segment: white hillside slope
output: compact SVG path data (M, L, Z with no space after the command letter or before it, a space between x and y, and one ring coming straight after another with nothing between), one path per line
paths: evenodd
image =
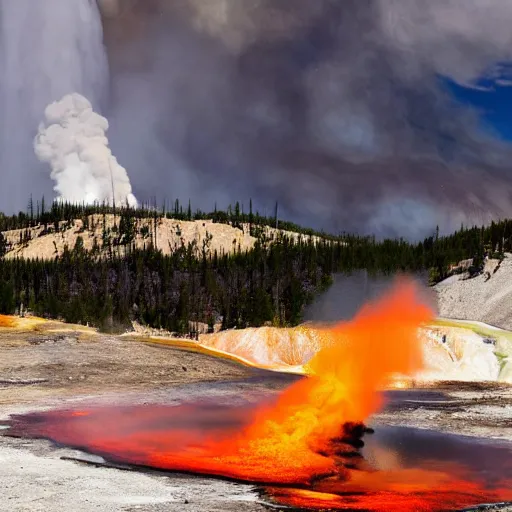
M512 383L512 311L512 255L507 253L505 258L498 267L496 260L487 261L483 274L471 279L465 279L461 276L453 276L435 286L438 299L438 307L440 316L446 319L457 320L458 329L454 329L452 324L451 330L458 331L459 370L467 375L470 368L470 373L488 374L495 371L494 356L499 364L499 381Z
M194 244L196 255L201 255L203 250L208 254L232 254L238 250L245 251L253 248L257 240L250 232L250 226L244 223L239 229L229 224L215 223L211 220L199 220L187 221L159 217L156 223L151 219L138 219L135 223L135 236L133 242L134 247L142 249L154 242L157 248L164 254L171 254L183 245ZM86 228L83 219L78 219L68 222L60 222L57 231L53 225L38 225L32 228L7 231L2 233L8 244L7 259L52 259L63 254L65 248L73 250L79 238L85 251L92 251L95 246L100 253L105 251L104 242L105 238L112 240L116 239L121 219L119 215L108 214L104 216L97 214L88 217ZM260 229L262 236L270 243L276 242L283 236L295 241L311 241L318 244L322 239L317 236L312 236L265 226ZM123 254L127 247L114 245L115 253Z
M459 275L452 277L435 286L438 298L439 313L441 317L464 320L478 321L512 331L512 255L508 254L494 274L490 268L490 278L484 274L471 279L461 280ZM493 266L491 261L488 266Z

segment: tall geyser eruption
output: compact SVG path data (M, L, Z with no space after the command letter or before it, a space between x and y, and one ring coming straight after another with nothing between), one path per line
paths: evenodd
M88 98L96 110L101 111L106 105L109 82L109 70L106 50L104 45L102 21L96 0L0 0L0 165L2 176L0 188L0 204L2 210L9 211L21 208L30 193L49 196L51 189L46 168L38 162L33 150L33 141L46 106L68 94L76 92Z
M92 104L84 97L75 93L66 96L59 101L51 104L45 109L45 122L40 125L38 134L35 139L34 146L37 157L43 162L48 162L51 167L51 177L56 183L54 189L58 194L58 199L74 203L105 203L122 205L137 206L126 170L119 164L111 152L106 135L108 128L108 120L92 110Z

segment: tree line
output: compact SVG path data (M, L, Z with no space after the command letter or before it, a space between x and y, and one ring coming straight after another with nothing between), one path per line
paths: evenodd
M201 321L213 329L214 324L221 323L223 328L239 328L269 324L280 326L299 324L304 307L315 295L330 286L333 260L326 254L332 250L327 245L297 244L284 237L281 242L265 248L260 244L250 251L221 256L215 254L197 259L191 244L181 247L171 255L164 255L155 249L135 250L122 257L96 259L79 244L72 250L67 250L54 260L0 259L0 313L13 314L23 306L36 314L45 317L60 318L68 322L94 325L104 329L126 328L133 319L150 326L185 334L194 330L193 324Z
M279 326L300 324L305 305L331 284L333 274L365 269L374 274L429 270L431 285L450 275L460 260L472 259L472 273L481 270L485 255L501 258L504 252L512 251L512 220L503 220L484 227L462 228L449 236L440 236L438 230L423 241L412 243L402 239L378 240L374 237L347 235L297 240L281 235L271 243L258 236L257 226L273 225L276 220L241 211L236 207L232 210L199 215L236 226L247 221L253 228L258 240L253 250L239 250L230 255L197 251L193 243L179 247L170 255L164 255L151 243L143 251L135 248L122 252L106 251L101 254L85 251L80 236L74 248L66 248L63 254L49 261L1 258L9 248L0 232L0 313L12 314L23 306L39 315L77 323L86 323L108 329L118 326L124 328L134 319L147 325L185 334L193 332L193 323L205 323L211 328L218 322L225 328L258 326L270 323ZM95 214L117 213L116 237L106 237L105 244L132 247L135 219L165 216L186 220L195 218L188 207L183 211L178 202L170 212L147 208L133 209L101 205L91 206L53 203L47 211L43 202L34 205L30 202L28 212L14 216L0 216L0 230L29 228L38 225L54 225Z
M278 213L278 203L276 203L274 215L269 217L253 210L252 200L250 200L247 210L239 201L223 210L219 210L216 205L213 211L205 212L198 209L193 210L190 200L185 206L178 199L171 203L165 202L161 205L146 203L135 209L126 204L116 205L106 203L96 204L79 204L60 201L55 201L48 205L43 196L41 200L35 201L30 197L26 211L21 211L17 214L8 216L0 212L0 231L24 229L41 225L58 227L60 222L71 222L76 219L82 219L95 215L118 214L123 212L137 219L157 219L162 217L184 221L205 220L211 220L215 223L224 223L239 227L243 224L248 224L252 226L267 226L298 233L330 239L339 239L340 237L321 231L313 230L279 218Z

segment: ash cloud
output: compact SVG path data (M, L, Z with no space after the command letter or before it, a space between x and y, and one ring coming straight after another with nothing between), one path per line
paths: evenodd
M280 0L249 2L222 0L153 3L153 13L145 12L145 29L111 58L114 80L113 143L123 160L134 164L134 189L142 196L154 195L158 188L170 196L191 197L197 206L207 207L249 197L269 212L277 199L287 215L297 221L332 230L346 230L415 238L430 234L438 223L444 231L459 227L461 222L484 222L495 216L511 214L507 164L512 148L480 130L476 112L455 102L443 87L439 74L467 85L496 62L509 58L512 48L512 4L497 1L344 0ZM116 70L116 59L125 63Z
M115 6L105 10L104 29L111 74L110 103L102 112L109 119L111 147L131 176L134 192L140 198L192 199L193 205L206 209L242 200L248 208L249 197L262 213L271 213L277 199L283 217L318 228L416 238L431 234L438 223L444 232L466 223L479 223L512 214L508 168L512 147L480 129L477 111L456 103L444 87L440 75L468 85L498 62L510 60L512 51L512 3L497 0L254 0L102 0Z

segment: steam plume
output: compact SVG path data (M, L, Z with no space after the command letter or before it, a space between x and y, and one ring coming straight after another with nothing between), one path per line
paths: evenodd
M30 194L38 198L51 195L52 184L45 166L38 161L33 150L33 143L45 106L74 91L88 98L96 111L105 112L108 104L109 80L108 62L103 41L103 28L97 2L89 0L46 0L42 1L24 0L0 0L0 162L1 174L0 197L0 210L7 212L23 210Z
M40 125L38 134L35 139L34 146L37 157L43 162L49 163L51 167L51 177L56 183L54 190L59 194L58 199L75 203L103 203L128 204L133 207L137 205L126 170L119 164L109 148L106 133L109 125L107 119L93 111L91 103L84 97L75 93L49 105L45 112L45 122Z

